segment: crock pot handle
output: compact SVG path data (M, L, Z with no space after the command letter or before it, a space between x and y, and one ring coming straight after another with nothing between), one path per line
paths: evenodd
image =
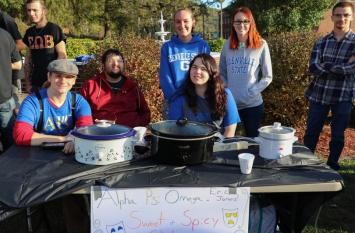
M258 143L259 145L261 142L261 138L259 137L254 137L254 141Z
M185 117L183 118L181 118L176 121L176 124L179 126L185 126L188 122L187 118Z
M214 136L214 141L217 142L221 142L222 143L223 142L225 138L220 132L216 132L213 136Z

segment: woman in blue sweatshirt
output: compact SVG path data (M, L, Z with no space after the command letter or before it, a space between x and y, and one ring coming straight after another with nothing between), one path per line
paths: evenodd
M173 120L177 120L183 118L187 118L187 120L213 124L222 131L225 137L233 137L235 134L236 125L240 120L236 104L229 89L224 88L223 82L218 72L218 67L213 57L207 54L198 54L191 62L184 85L171 99L169 110L168 119Z
M187 70L188 70L190 61L198 54L203 53L210 53L210 49L207 43L200 37L192 33L195 23L195 19L191 10L192 9L184 8L185 9L180 9L175 13L173 18L175 30L177 35L172 36L171 40L163 44L161 49L160 64L160 86L164 94L165 101L168 102L172 96L181 85L185 78Z
M225 42L220 59L220 72L225 82L230 89L238 106L239 113L245 129L246 136L250 137L254 137L258 136L258 128L260 127L264 113L264 107L261 92L272 82L272 68L270 55L268 46L265 40L261 38L256 28L255 21L249 8L241 7L236 9L232 17L233 23L230 38Z

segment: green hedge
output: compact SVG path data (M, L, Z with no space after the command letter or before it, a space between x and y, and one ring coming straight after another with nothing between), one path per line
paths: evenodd
M301 33L289 32L287 33L274 33L266 38L270 48L273 70L273 81L263 94L266 112L265 124L270 124L275 121L281 122L282 124L296 126L304 126L306 121L308 106L307 102L304 96L305 89L307 88L312 77L308 73L308 65L310 56L314 43L320 37L315 33Z
M265 124L271 124L275 121L278 121L285 125L294 126L304 126L306 119L308 107L304 94L311 78L307 73L310 54L314 43L319 36L314 33L281 33L277 34L273 34L265 38L269 45L272 59L273 71L273 81L269 87L263 92L266 113ZM140 86L144 94L152 113L152 122L162 120L161 111L163 99L162 93L159 87L158 70L159 72L160 47L158 43L151 39L137 37L132 34L123 36L114 36L101 41L96 41L85 39L72 39L68 40L68 53L72 57L83 54L95 54L96 58L87 65L81 68L80 75L82 79L86 79L92 76L102 68L100 58L103 51L109 48L117 48L121 50L125 57L127 65L127 72L135 78ZM211 46L213 52L217 47L222 48L224 41L218 39L217 46Z
M100 42L90 39L82 39L72 38L68 38L66 42L66 46L68 58L74 58L80 55L90 54L94 54L94 53L97 49L98 43Z
M208 43L210 47L212 52L221 52L223 48L224 42L225 44L225 39L219 38L220 39L210 40L209 39Z

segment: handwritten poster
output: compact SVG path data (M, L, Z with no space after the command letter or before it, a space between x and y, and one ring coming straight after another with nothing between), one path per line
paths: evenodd
M173 187L165 188L112 189L102 186L94 186L91 190L91 233L202 233L248 233L248 227L250 188L202 187L204 188L177 188Z

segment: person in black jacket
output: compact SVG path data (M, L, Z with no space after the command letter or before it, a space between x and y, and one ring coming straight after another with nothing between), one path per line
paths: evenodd
M12 131L14 119L13 111L15 107L15 102L13 97L12 86L12 69L18 70L21 69L21 58L14 41L11 36L8 32L0 28L0 93L0 127L1 141L4 151L7 149L13 144Z

